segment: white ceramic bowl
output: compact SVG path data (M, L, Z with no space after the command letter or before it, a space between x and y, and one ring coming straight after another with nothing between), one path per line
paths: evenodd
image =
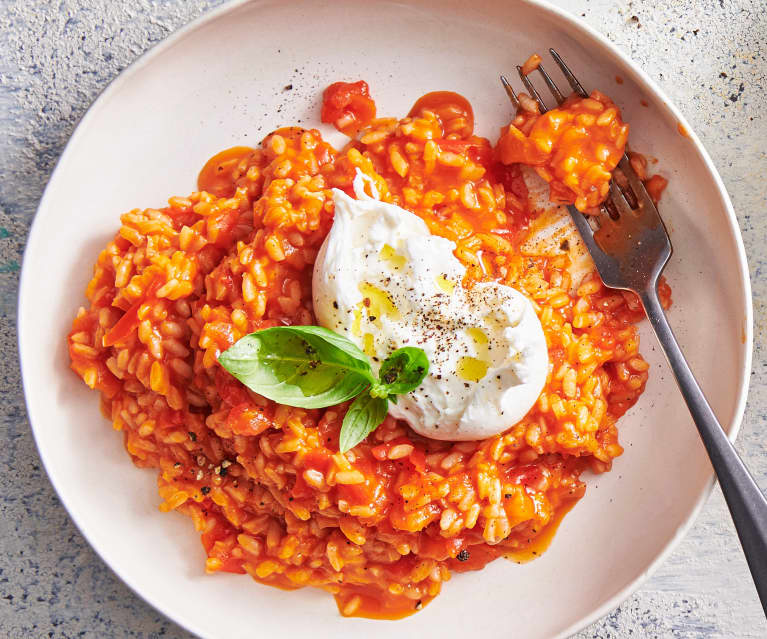
M48 186L29 237L21 283L19 320L20 348L29 414L44 465L66 508L92 546L130 587L179 624L204 637L299 636L367 637L414 636L553 637L571 633L609 611L635 589L690 525L712 485L712 473L696 432L648 328L642 327L643 352L653 366L646 393L619 425L625 452L608 475L590 478L586 496L566 518L549 551L540 560L521 566L500 559L479 572L454 576L437 599L417 615L395 623L340 618L330 595L309 588L289 595L236 575L205 576L203 548L188 518L157 512L156 473L134 469L119 437L99 414L98 399L69 369L64 340L99 251L118 228L118 214L133 207L162 206L168 196L194 190L196 173L211 153L236 144L256 145L271 128L296 122L317 126L321 89L334 80L367 79L381 114L403 115L417 97L430 90L449 89L465 94L475 107L479 132L494 138L510 111L497 77L533 52L556 46L586 85L607 91L624 110L634 147L660 159L659 169L671 180L661 208L672 234L674 255L666 273L675 294L670 320L713 407L733 438L742 416L750 368L752 308L744 252L733 210L721 181L696 136L680 136L677 123L690 126L643 73L600 36L558 9L533 1L424 0L410 4L351 0L274 1L229 4L179 31L125 71L96 101L71 139Z

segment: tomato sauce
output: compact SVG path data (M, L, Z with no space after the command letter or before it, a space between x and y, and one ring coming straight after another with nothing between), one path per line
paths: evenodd
M427 596L417 600L413 600L403 597L381 598L380 589L374 586L360 587L348 588L345 592L343 597L336 595L335 600L339 611L342 615L381 620L396 620L405 618L423 609L435 597ZM352 613L346 612L351 592L351 598L359 597L360 603Z
M560 505L549 523L539 532L535 538L522 548L505 553L504 557L519 564L526 563L541 556L550 546L559 527L565 517L575 505L578 501L577 498Z
M244 159L248 158L253 151L251 147L235 146L218 153L209 159L198 175L198 189L209 193L217 197L230 197L234 195L235 189L233 173Z
M425 109L435 112L441 123L445 137L456 136L462 138L466 138L472 135L474 127L474 113L469 101L463 96L457 93L449 91L434 91L426 94L417 100L408 113L409 118L421 115Z

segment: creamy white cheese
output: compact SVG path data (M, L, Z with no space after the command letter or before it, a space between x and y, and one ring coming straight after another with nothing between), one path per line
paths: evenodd
M502 432L521 419L535 403L547 378L549 360L544 334L531 302L518 290L496 283L481 283L468 290L461 285L466 269L454 255L455 243L431 234L421 218L399 207L379 201L372 181L359 171L353 183L357 200L338 190L334 190L335 221L320 251L313 271L313 297L315 313L320 324L351 339L371 357L374 371L391 352L402 346L422 347L430 360L430 372L419 388L388 405L391 416L407 421L416 432L431 438L445 440L477 440ZM366 183L374 197L364 192Z

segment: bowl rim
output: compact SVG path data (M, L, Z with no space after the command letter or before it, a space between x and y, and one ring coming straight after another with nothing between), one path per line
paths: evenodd
M247 4L256 4L259 0L228 0L221 5L209 10L170 33L159 42L144 52L110 81L97 95L77 123L54 167L37 207L26 241L19 281L17 304L17 342L24 398L30 426L42 465L61 503L80 533L97 555L119 579L141 599L182 628L202 637L204 633L189 620L157 598L143 593L140 585L131 577L116 571L105 554L94 544L69 502L45 453L45 443L34 428L36 410L30 402L27 390L35 383L24 374L24 344L29 340L21 320L30 286L27 276L31 240L41 233L40 213L48 206L51 188L59 170L103 103L154 59L192 32ZM521 4L548 14L564 23L575 32L580 32L607 50L634 73L638 81L662 103L659 108L665 109L683 128L709 173L718 191L735 244L745 303L743 369L741 373L740 391L728 434L729 441L734 442L742 424L749 388L753 354L753 304L750 277L742 235L729 194L709 154L683 114L648 74L605 36L575 15L547 0L516 0ZM590 625L616 608L641 587L675 549L696 520L713 489L716 479L713 470L686 518L662 550L640 575L589 614L579 619L556 635L555 639L569 637ZM417 4L419 0L404 0L408 4Z

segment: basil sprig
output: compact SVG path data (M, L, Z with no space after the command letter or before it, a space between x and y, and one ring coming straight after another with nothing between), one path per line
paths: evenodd
M356 397L343 419L339 442L341 452L346 452L367 437L386 418L389 401L396 402L396 396L410 392L419 386L429 370L428 358L421 348L409 347L397 349L382 363L378 379L373 373L369 358L349 339L319 326L286 326L269 328L244 336L218 357L221 366L251 390L272 400L287 405L305 408L321 408L335 405Z

